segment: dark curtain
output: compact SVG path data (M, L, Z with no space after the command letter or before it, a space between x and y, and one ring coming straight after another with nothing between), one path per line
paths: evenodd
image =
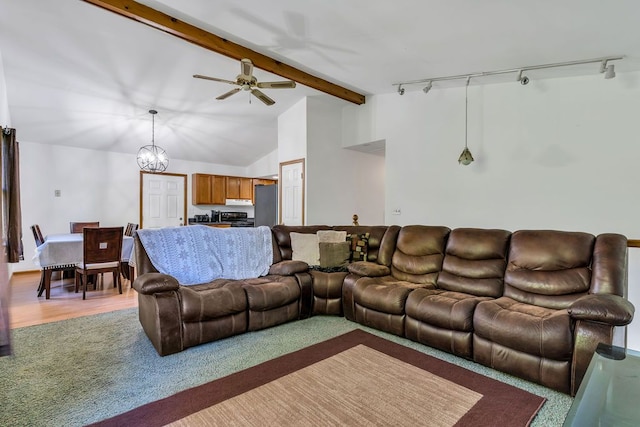
M0 219L0 230L2 230L3 247L0 269L0 356L10 355L11 351L11 344L9 314L9 284L7 262L15 263L23 259L22 233L20 200L19 163L19 152L15 129L0 129L0 170L0 175L2 191L2 197L0 197L1 212Z
M16 263L24 259L23 254L21 213L20 196L19 157L19 147L15 137L16 133L15 129L3 129L2 134L2 186L4 233L6 249L7 262L12 263Z

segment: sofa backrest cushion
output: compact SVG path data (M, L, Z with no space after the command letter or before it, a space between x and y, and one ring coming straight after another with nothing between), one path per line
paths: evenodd
M447 241L442 270L437 279L437 288L479 296L500 297L503 293L503 281L506 265L507 254L511 233L505 230L489 229L459 228L451 231Z
M591 264L595 240L595 236L587 233L545 230L522 230L512 233L505 279L505 290L504 295L517 301L549 308L561 309L566 308L574 301L588 292L591 284Z
M401 228L398 234L395 250L392 257L391 270L392 276L397 279L415 283L436 285L437 277L442 267L446 243L450 228L439 226L409 225Z
M292 260L292 250L290 234L292 232L307 234L314 234L319 230L331 230L330 226L323 225L305 226L296 226L276 225L272 227L274 247L274 263L284 260Z

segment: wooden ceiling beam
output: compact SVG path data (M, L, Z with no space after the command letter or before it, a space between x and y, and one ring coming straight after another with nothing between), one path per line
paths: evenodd
M365 96L305 72L243 46L237 44L142 4L131 0L82 0L89 3L142 23L212 51L229 57L238 60L245 58L251 59L255 67L294 81L328 94L359 105L365 103Z

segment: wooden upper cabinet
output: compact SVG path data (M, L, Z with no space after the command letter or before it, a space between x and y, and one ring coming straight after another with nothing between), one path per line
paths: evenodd
M192 174L192 204L212 204L212 175L200 174Z
M272 185L277 183L277 181L265 179L258 179L239 177L225 176L195 173L197 174L192 174L192 204L197 205L224 205L227 199L242 199L254 201L254 185Z
M192 174L192 202L194 205L201 204L224 204L226 198L225 189L225 177L221 176L205 174Z
M226 198L233 199L253 199L253 180L250 178L234 177L226 176Z
M213 191L212 200L213 204L221 205L225 204L227 196L226 193L226 181L224 176L213 175L213 179L212 186Z

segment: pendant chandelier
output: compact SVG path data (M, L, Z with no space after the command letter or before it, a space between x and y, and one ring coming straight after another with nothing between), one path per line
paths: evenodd
M458 159L459 164L466 165L464 166L471 164L474 160L472 155L467 146L468 128L468 88L470 80L470 77L467 77L465 91L465 147Z
M165 150L155 144L154 139L155 121L154 119L157 112L156 110L149 110L149 112L152 116L152 144L143 146L139 150L137 156L137 162L141 170L156 173L164 172L167 169L169 160Z

